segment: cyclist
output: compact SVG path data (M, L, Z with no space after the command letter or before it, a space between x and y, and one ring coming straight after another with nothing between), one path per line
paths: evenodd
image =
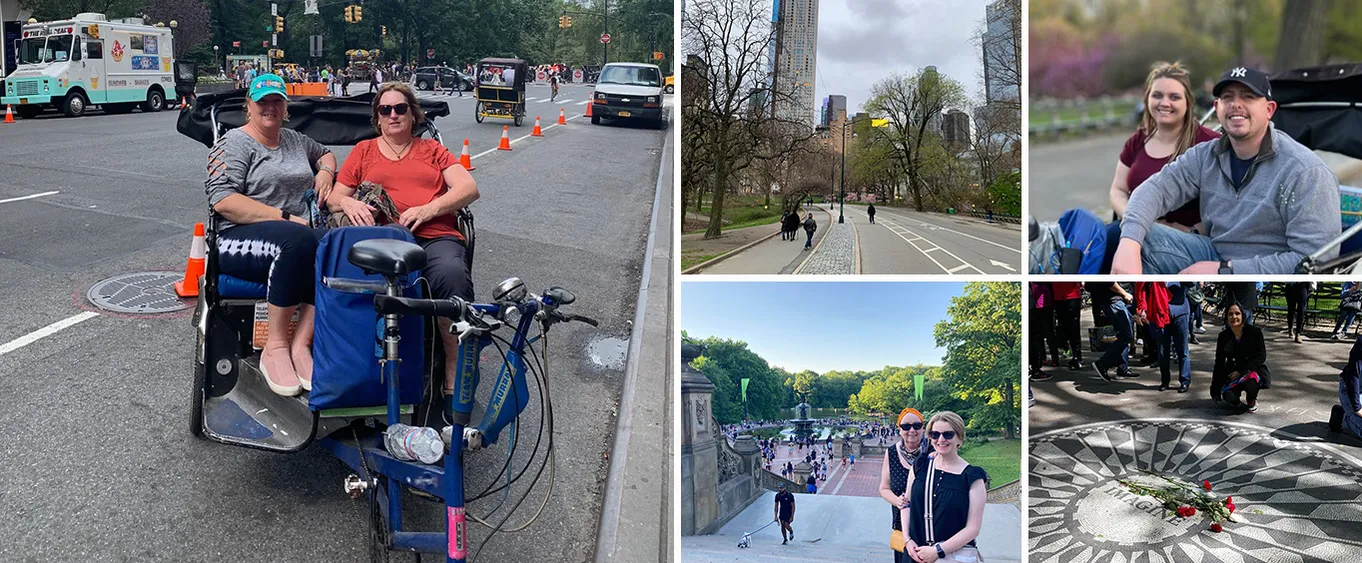
M557 72L551 72L549 75L549 83L551 87L551 102L555 100L558 94L559 90L559 80Z

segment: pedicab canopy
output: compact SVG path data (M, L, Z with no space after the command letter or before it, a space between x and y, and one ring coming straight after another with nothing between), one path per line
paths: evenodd
M524 60L507 58L486 58L479 61L476 70L477 85L510 88L518 90L523 90L528 71L528 65ZM510 83L506 82L505 78L507 70L513 70L512 75L513 79Z
M353 145L363 140L377 137L378 133L371 123L371 104L376 92L346 97L310 97L294 96L290 98L288 107L289 119L283 127L298 131L325 145ZM214 141L212 126L212 107L217 106L217 122L229 129L245 125L246 88L198 96L191 111L181 111L176 127L180 133L211 148ZM448 116L450 112L446 101L418 100L427 119Z
M1311 149L1333 152L1362 159L1362 99L1362 63L1347 63L1288 70L1270 77L1272 98L1279 106L1272 120L1277 128Z

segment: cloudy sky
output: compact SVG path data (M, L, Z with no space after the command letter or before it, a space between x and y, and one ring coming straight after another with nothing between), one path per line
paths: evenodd
M847 95L848 113L855 113L868 100L872 86L881 79L896 73L912 73L923 67L934 65L942 72L961 83L970 99L980 97L982 65L980 50L971 43L971 37L984 20L985 6L993 0L821 0L819 8L819 24L815 117L826 95L835 94Z

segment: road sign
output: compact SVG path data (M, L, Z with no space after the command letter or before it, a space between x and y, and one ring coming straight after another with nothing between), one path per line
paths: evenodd
M277 3L271 3L271 16L278 16L278 10Z
M604 44L609 44L611 41L611 36L607 33L603 33L600 37L600 42Z
M656 60L663 60L665 56L664 52L654 52L653 55L653 59Z
M269 46L269 42L267 39L266 41L262 41L262 47L267 47Z
M233 41L232 45L234 48L238 48L241 47L241 42L239 41Z
M583 71L579 69L573 71L573 78L574 82L581 82L584 76Z
M432 48L431 48L427 50L427 58L432 60L435 56L436 50Z
M324 56L323 53L323 40L321 35L312 35L310 38L310 56L316 58Z
M536 79L541 82L547 80L547 74L546 72L541 70L537 72Z

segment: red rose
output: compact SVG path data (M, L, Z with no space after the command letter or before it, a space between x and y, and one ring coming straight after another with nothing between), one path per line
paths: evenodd
M1196 512L1195 508L1188 506L1180 506L1177 511L1178 516L1183 517L1189 517L1195 514Z
M1229 511L1231 514L1235 511L1236 507L1233 503L1228 503L1226 506Z
M1206 491L1210 491L1212 487L1211 483L1207 480L1203 480L1203 486Z
M1222 532L1223 529L1220 523L1212 523L1210 527L1210 529L1214 532L1218 533Z

